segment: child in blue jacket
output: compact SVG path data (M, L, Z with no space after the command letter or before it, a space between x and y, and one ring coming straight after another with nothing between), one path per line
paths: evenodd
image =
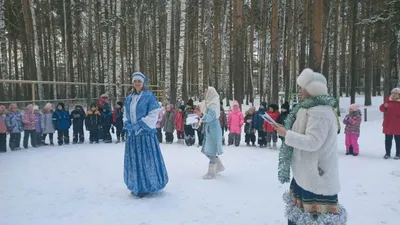
M64 103L58 103L56 111L53 114L53 124L55 128L57 131L58 139L58 143L60 146L64 144L67 145L69 144L69 129L71 125L69 112L65 110L65 106Z
M103 126L104 142L107 143L112 143L112 138L110 132L111 126L112 128L113 123L112 116L113 118L112 112L108 103L105 103L104 106L102 113L101 111L102 116Z

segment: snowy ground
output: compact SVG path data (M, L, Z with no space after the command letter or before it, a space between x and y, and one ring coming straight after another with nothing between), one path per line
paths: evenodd
M282 193L288 189L288 185L281 185L277 180L277 151L273 150L245 147L225 147L225 154L221 157L227 168L225 172L215 180L205 181L200 178L206 172L207 160L200 152L199 148L174 145L162 145L162 149L170 177L170 181L165 190L156 196L143 199L136 199L132 197L122 181L124 144L105 144L93 145L85 144L24 150L0 154L0 225L111 225L185 225L189 224L228 225L282 225L287 224L284 214L284 205L282 201ZM384 137L381 132L382 114L376 109L383 98L376 98L373 107L369 107L369 121L362 124L362 134L360 138L360 157L344 156L344 134L339 135L339 144L340 174L342 189L339 195L340 200L349 212L349 225L376 225L380 224L395 225L400 221L400 161L382 159L384 152ZM346 108L349 103L349 99L343 99L341 107ZM356 100L363 103L361 98Z

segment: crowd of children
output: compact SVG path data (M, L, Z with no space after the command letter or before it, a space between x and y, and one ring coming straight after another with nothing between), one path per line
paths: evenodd
M54 111L52 104L48 102L41 111L38 106L30 104L25 108L23 114L19 111L16 104L10 104L7 110L6 106L0 105L0 152L7 152L7 134L9 134L9 149L13 151L21 149L21 141L22 133L24 133L22 143L23 148L28 149L30 144L33 148L48 145L54 146L54 134L57 130L58 145L68 145L70 142L69 132L72 125L73 135L72 144L82 144L85 140L84 127L90 134L89 139L90 143L99 143L100 139L105 143L112 143L110 131L114 133L114 127L116 128L117 144L121 141L125 141L125 133L123 129L123 103L119 101L112 112L109 103L100 104L92 104L86 113L81 105L77 105L71 113L65 109L65 105L60 102ZM45 143L48 136L49 138L49 143Z

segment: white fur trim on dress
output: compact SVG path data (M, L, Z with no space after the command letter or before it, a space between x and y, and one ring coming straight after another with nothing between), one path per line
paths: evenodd
M283 193L283 199L286 204L285 214L288 219L293 222L297 225L346 225L347 221L348 214L343 206L339 204L339 213L337 214L325 213L327 214L321 214L316 218L308 212L306 212L302 209L298 208L294 203L292 195L288 192Z
M297 84L301 87L307 90L308 93L313 96L317 96L324 95L328 94L327 81L325 77L321 74L313 71L308 68L303 70L297 79Z

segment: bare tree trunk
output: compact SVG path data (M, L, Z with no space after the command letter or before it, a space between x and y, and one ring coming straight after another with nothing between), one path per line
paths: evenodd
M351 22L352 22L351 42L351 92L351 104L355 103L356 85L356 78L357 80L356 73L357 66L356 57L356 44L357 38L356 40L357 24L357 14L358 2L357 0L353 0L352 5L352 18Z
M308 17L309 0L303 0L303 15L302 19L303 27L301 34L300 48L299 67L299 72L300 72L306 68L306 54L307 40L307 36L309 32L308 27L309 22Z
M322 53L323 45L322 47L323 26L323 0L314 0L313 17L313 24L312 35L313 45L312 58L311 67L314 71L319 72L321 72L321 65Z
M234 30L234 50L233 48L234 56L234 81L235 79L234 88L234 96L241 106L243 102L244 94L244 72L245 74L244 53L245 48L244 37L245 30L244 25L244 18L243 7L244 3L243 0L234 0L233 5Z
M272 69L271 74L272 82L271 99L270 99L273 103L278 104L279 100L279 89L278 91L279 85L279 73L278 69L279 65L278 58L278 48L279 42L278 33L279 29L278 20L278 0L273 0L272 5L272 16L271 37L271 65Z
M371 95L372 89L371 83L372 78L372 74L373 70L371 58L372 56L370 37L370 27L367 25L365 28L365 38L364 45L365 53L364 51L365 63L365 74L364 91L365 97L364 106L368 106L372 105L372 93ZM372 0L367 1L369 2L367 6L366 7L366 18L370 18L370 16Z

